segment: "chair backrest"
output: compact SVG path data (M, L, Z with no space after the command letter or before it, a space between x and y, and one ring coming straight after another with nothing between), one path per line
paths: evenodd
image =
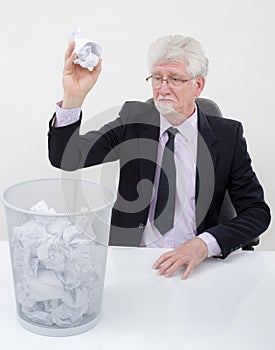
M215 116L222 117L223 116L221 111L218 105L212 100L205 98L198 97L197 99L196 97L196 103L201 110L206 114Z

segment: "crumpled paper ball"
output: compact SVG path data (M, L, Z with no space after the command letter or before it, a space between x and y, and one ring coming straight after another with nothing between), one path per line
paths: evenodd
M88 39L87 40L86 34L81 31L80 27L78 27L71 35L71 40L75 42L75 47L74 52L77 56L77 59L74 60L74 63L79 65L92 71L97 64L102 54L102 50L101 46L97 43Z

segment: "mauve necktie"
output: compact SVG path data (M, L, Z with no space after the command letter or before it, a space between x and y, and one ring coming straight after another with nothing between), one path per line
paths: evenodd
M165 146L163 154L160 175L157 197L154 218L154 223L157 228L162 235L174 227L175 202L176 182L176 173L174 157L174 144L175 136L178 131L177 129L171 127L167 130L168 136L168 140Z

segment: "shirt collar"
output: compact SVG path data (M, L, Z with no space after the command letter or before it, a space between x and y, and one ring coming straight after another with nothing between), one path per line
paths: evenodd
M188 141L191 142L197 131L197 107L195 103L195 109L194 113L181 124L180 125L176 127L171 124L166 118L161 115L160 118L160 133L159 138L162 138L164 133L169 127L173 127L178 129L179 133Z

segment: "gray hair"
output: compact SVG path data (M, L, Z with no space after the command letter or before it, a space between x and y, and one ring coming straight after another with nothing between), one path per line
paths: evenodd
M188 66L187 68L188 72L192 77L196 77L201 76L206 77L208 70L208 60L204 52L202 45L198 41L193 38L180 35L174 35L172 36L166 36L161 38L157 40L150 46L148 54L148 61L149 71L152 72L152 69L155 64L167 63L172 61L177 62L188 62Z

